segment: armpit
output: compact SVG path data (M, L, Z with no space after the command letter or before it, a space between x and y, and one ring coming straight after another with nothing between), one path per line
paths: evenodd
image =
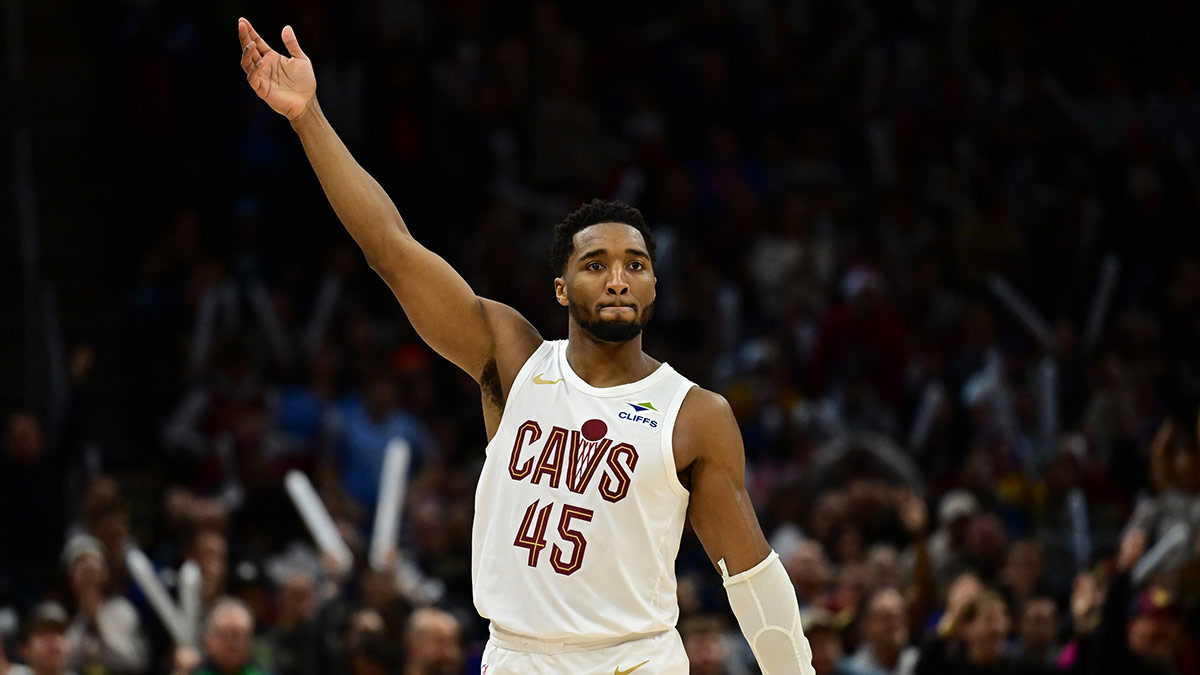
M504 402L504 398L503 391L496 360L492 357L484 366L479 382L482 394L486 402L492 405L498 410L503 410Z

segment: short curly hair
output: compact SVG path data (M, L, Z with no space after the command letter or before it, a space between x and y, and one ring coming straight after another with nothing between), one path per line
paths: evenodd
M612 222L626 224L638 230L643 235L652 266L656 258L656 247L653 234L647 225L641 212L637 209L621 202L593 199L570 214L554 227L551 245L550 266L555 275L561 276L565 271L567 263L574 249L573 236L581 230L595 224Z

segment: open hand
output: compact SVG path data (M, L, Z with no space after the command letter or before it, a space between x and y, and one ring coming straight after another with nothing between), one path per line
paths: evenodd
M283 28L281 38L291 58L286 58L275 51L262 39L245 18L239 18L238 29L242 50L241 65L253 90L275 111L294 121L307 111L315 98L316 80L312 64L300 48L293 29L289 25Z

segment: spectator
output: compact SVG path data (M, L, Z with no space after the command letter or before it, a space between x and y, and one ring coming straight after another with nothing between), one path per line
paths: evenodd
M227 539L223 533L214 529L199 529L192 535L187 557L198 565L201 572L201 596L203 608L211 608L226 593L228 583L229 555Z
M1116 575L1110 583L1096 628L1081 645L1079 664L1084 672L1099 674L1165 675L1177 672L1175 660L1184 655L1178 652L1182 617L1176 596L1164 587L1152 586L1138 593L1133 584L1130 572L1143 553L1146 539L1145 533L1135 531L1123 541L1116 562Z
M405 658L404 675L462 675L464 658L461 640L461 630L458 620L447 612L432 608L422 608L413 612L409 619L405 639Z
M689 675L730 675L727 666L728 654L724 641L725 625L720 619L714 616L696 616L680 624L680 633L690 666Z
M1155 440L1152 454L1163 457L1165 489L1161 493L1145 498L1139 503L1126 528L1125 538L1143 534L1151 546L1174 527L1184 527L1186 534L1185 541L1192 542L1200 535L1200 461L1197 457L1196 444L1200 439L1191 439L1186 432L1178 431L1176 423L1168 418ZM1181 546L1172 550L1163 564L1167 568L1180 567L1196 554L1186 546Z
M1056 668L1018 659L1006 653L1006 642L1011 625L1007 607L1002 596L991 590L984 590L960 608L948 608L946 619L937 636L927 642L923 648L915 671L918 675L950 673L974 674L979 673L1001 673L1005 675L1042 675L1056 672ZM956 641L961 638L961 647Z
M378 496L378 482L387 446L393 440L399 438L407 440L412 448L413 474L417 471L431 448L428 433L421 421L399 407L395 385L387 374L377 374L372 377L360 394L349 397L338 406L336 427L335 456L330 459L341 486L363 512L373 513Z
M816 675L834 675L843 657L841 627L830 612L820 608L810 607L801 611L801 622L812 653L812 664Z
M954 490L944 495L939 503L938 510L938 528L930 535L928 545L936 579L943 582L964 569L966 564L968 533L971 521L980 511L978 499L967 490Z
M30 411L18 411L9 415L5 421L5 434L0 452L0 543L0 597L9 596L26 608L46 596L54 582L54 565L67 523L66 464L47 445L39 419Z
M905 603L899 591L893 588L885 588L877 591L867 599L861 619L861 644L857 651L842 661L839 671L842 675L912 675L918 659L918 650L909 644Z
M87 534L73 536L63 551L63 559L76 609L76 613L66 632L69 649L68 663L72 669L91 675L100 675L145 672L149 664L149 654L136 609L124 597L108 595L108 569L101 543Z
M303 571L291 572L283 581L278 591L278 604L274 625L266 633L263 640L271 657L272 670L278 675L315 675L317 666L315 651L320 643L314 620L316 610L315 581L312 575Z
M818 541L808 539L799 543L785 561L785 566L796 590L801 608L811 605L819 600L827 590L831 575L830 567L822 546Z
M1014 542L1008 549L1000 576L1001 585L1008 599L1013 606L1024 607L1026 603L1040 593L1047 591L1042 581L1044 570L1044 555L1041 545L1033 540L1025 539Z
M68 616L62 607L53 603L43 603L36 606L27 617L23 625L19 654L24 663L11 666L8 671L8 675L75 675L67 666L69 645L65 634L68 624Z
M180 648L176 650L174 667L172 672L176 675L270 675L252 663L254 635L254 620L248 607L239 600L227 596L217 600L209 611L202 637L203 655L198 655L188 648Z
M335 658L338 662L336 671L348 675L370 675L381 672L395 672L396 654L388 635L384 618L373 608L360 608L349 615L341 637L341 641Z
M1049 665L1058 665L1061 651L1061 646L1058 641L1059 618L1057 605L1053 598L1044 596L1033 596L1023 603L1020 610L1017 629L1018 640L1013 653L1018 657Z

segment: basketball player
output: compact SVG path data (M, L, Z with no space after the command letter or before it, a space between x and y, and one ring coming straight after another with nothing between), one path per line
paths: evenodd
M281 34L290 59L272 50L245 19L238 19L243 65L250 86L271 108L289 119L333 208L374 269L390 287L417 332L435 350L478 381L489 444L478 487L473 539L473 592L478 611L491 621L491 637L483 656L483 672L489 675L544 673L685 674L689 665L675 625L678 617L674 563L686 514L724 580L730 604L765 674L811 674L809 646L801 628L795 592L780 562L766 543L744 487L744 453L736 421L725 399L697 386L641 350L641 330L651 316L655 298L654 239L636 208L596 200L571 214L555 228L552 245L555 297L568 311L568 340L547 342L514 308L476 296L455 269L415 240L386 193L355 161L320 111L313 68L289 26Z

